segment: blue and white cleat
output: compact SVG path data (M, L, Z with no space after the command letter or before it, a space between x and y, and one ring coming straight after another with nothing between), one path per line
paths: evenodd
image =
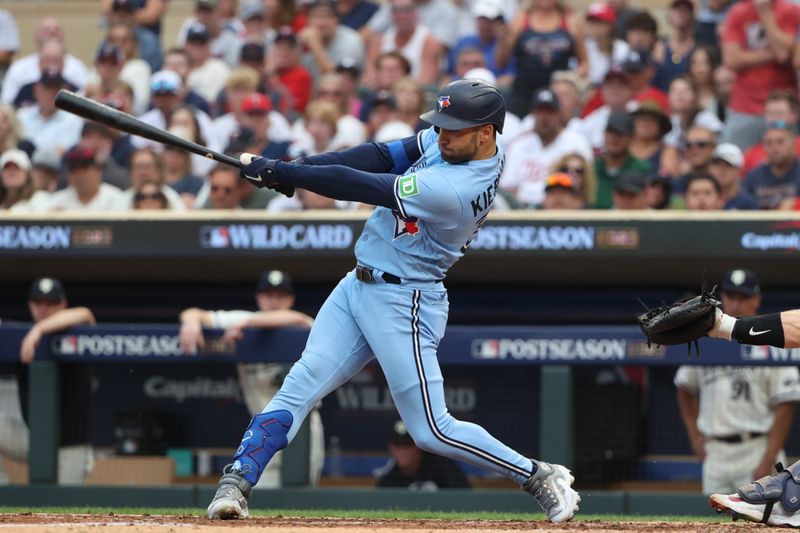
M565 522L571 520L579 509L580 495L571 486L575 479L566 467L560 465L534 461L537 466L537 470L522 486L524 491L531 493L550 521L556 523Z
M232 464L226 466L220 479L218 487L214 497L207 510L209 519L218 519L223 520L248 518L249 514L247 502L252 490L251 484L236 471Z

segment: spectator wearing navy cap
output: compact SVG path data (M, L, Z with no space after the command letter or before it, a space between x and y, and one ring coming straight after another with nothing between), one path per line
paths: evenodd
M794 203L795 198L800 196L800 165L795 146L795 133L791 124L785 121L774 121L767 123L762 139L763 144L767 155L766 162L750 171L746 176L743 185L743 189L753 195L756 199L760 209L790 209Z
M634 93L634 99L639 101L650 100L655 100L661 105L663 109L669 109L669 100L667 94L663 91L653 86L653 82L656 71L656 64L646 49L632 49L622 64L622 68L626 73Z
M209 42L210 34L207 28L202 23L195 23L187 29L185 48L192 60L190 73L187 78L187 86L210 102L215 101L218 94L223 88L231 70L225 62L212 56Z
M114 211L123 194L118 188L102 182L102 165L97 161L95 153L91 150L79 147L74 147L64 154L63 163L67 170L67 177L69 185L64 189L52 193L46 205L41 207L44 211Z
M561 113L561 105L556 95L549 89L541 89L535 93L529 105L534 121L533 131L519 135L506 144L506 164L500 180L500 186L503 190L515 195L518 202L532 207L543 203L545 182L554 164L568 154L577 152L588 161L592 161L593 157L592 150L587 140L583 135L565 127L566 123Z
M241 47L241 41L239 34L244 27L229 24L224 21L218 0L195 0L194 16L187 19L180 28L177 42L178 46L185 46L189 28L198 22L207 28L210 37L209 44L211 56L224 60L227 65L232 68L238 64L239 51Z
M112 91L118 81L123 81L129 84L134 92L134 96L132 112L135 115L140 115L146 111L149 105L150 97L149 87L140 80L135 80L130 77L137 71L125 70L126 60L122 49L105 41L98 49L95 54L94 69L90 74L90 78L86 88L86 96L97 100L101 100Z
M32 140L38 148L52 150L61 153L78 141L82 125L82 120L73 114L55 108L55 97L58 91L64 87L65 82L60 71L56 70L49 70L43 72L34 89L36 104L19 110L17 117L23 129L24 136Z
M240 60L239 65L250 68L260 74L264 68L264 64L266 57L266 47L263 43L257 42L246 42L241 47L239 56Z
M141 0L112 0L111 10L107 14L108 21L111 25L122 24L131 28L134 33L140 58L147 62L152 72L159 70L162 66L163 60L160 41L158 35L148 28L142 26L138 23L136 15L142 6Z

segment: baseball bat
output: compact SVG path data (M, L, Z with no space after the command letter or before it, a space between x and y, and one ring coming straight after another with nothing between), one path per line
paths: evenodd
M55 106L60 109L127 133L140 136L162 144L176 147L187 151L236 168L241 168L245 165L237 159L215 151L193 142L183 139L158 128L143 122L135 117L95 101L63 89L57 93L55 100Z

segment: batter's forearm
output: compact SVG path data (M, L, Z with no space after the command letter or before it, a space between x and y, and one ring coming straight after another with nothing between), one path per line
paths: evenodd
M340 165L318 166L306 166L299 164L276 162L275 169L277 180L280 184L293 186L308 190L332 199L361 202L396 209L397 205L394 192L395 174L388 174L370 173Z

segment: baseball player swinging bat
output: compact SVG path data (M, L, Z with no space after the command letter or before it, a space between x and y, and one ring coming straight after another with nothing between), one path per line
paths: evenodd
M127 133L140 136L159 143L179 148L187 151L236 168L241 168L252 161L252 154L243 154L242 160L211 150L206 147L179 137L144 122L133 116L67 90L62 89L57 94L55 100L55 107L90 120L95 121ZM271 187L284 194L291 197L294 192L293 188L285 188Z

